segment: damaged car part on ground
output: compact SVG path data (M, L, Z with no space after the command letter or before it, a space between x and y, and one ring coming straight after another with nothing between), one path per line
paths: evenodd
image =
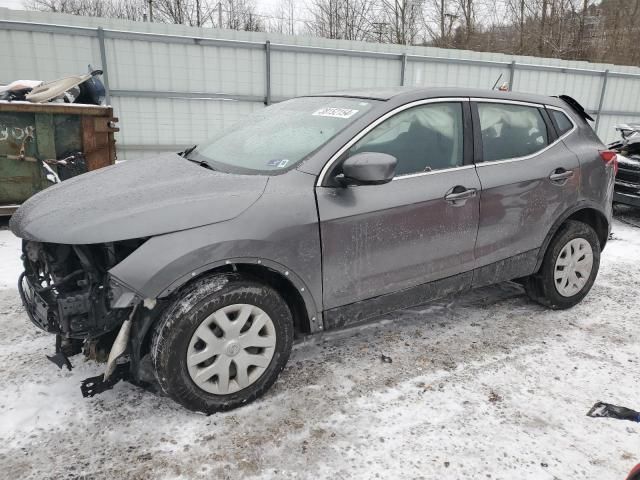
M10 221L13 232L24 240L25 273L20 283L25 305L37 326L69 338L118 338L105 377L87 381L85 393L92 394L113 384L111 373L126 337L129 380L139 384L151 383L189 409L211 413L237 407L258 398L271 386L287 362L294 336L353 325L384 313L478 287L512 279L522 284L531 298L553 309L570 308L585 297L593 284L609 233L616 157L605 150L575 100L479 90L400 88L303 97L276 104L254 114L239 125L186 153L128 162L73 178L28 200Z
M640 422L640 413L627 407L618 406L602 402L596 402L591 409L587 412L587 416L594 418L612 418L636 422Z

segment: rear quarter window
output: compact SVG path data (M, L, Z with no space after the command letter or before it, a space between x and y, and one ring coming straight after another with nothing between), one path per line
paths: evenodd
M548 110L555 123L558 130L558 135L562 136L563 135L573 128L573 124L565 114L557 110Z

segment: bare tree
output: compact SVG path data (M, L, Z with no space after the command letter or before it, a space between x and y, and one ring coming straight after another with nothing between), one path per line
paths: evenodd
M476 27L475 23L476 17L476 7L475 0L458 0L458 2L463 22L461 26L464 40L463 48L471 48L471 40Z
M25 0L25 7L32 10L50 11L80 15L102 17L123 18L133 20L143 20L144 16L153 12L153 22L183 24L193 26L216 26L219 2L215 0L66 0ZM224 28L255 31L264 30L262 19L255 11L255 6L251 0L222 0L223 24Z
M522 55L530 53L533 47L528 41L528 37L532 35L531 23L537 15L537 3L523 0L507 0L505 5L506 9L505 13L517 35L516 42L517 47L514 52Z
M547 13L549 2L549 0L542 0L541 9L541 18L539 35L538 40L538 55L544 55L545 48L545 44L544 40L546 32L545 28L547 20Z
M46 11L88 16L119 18L131 20L142 20L145 12L145 0L111 0L107 1L101 0L26 0L23 5L29 10Z
M425 24L423 14L424 0L382 0L382 15L389 27L389 42L393 43L410 45L416 43L421 32L421 27Z
M311 18L308 24L309 33L328 38L354 40L365 40L372 37L374 29L374 2L370 0L314 0L309 7Z
M254 3L250 0L227 0L223 2L223 26L227 29L257 31L264 30L260 16L256 13Z
M441 47L473 49L477 50L627 64L640 66L640 0L309 0L308 12L300 12L299 1L281 0L272 18L256 13L254 0L150 0L101 0L25 0L25 8L74 14L141 20L153 10L153 21L200 26L221 26L225 28L248 30L261 30L268 26L269 30L292 34L297 33L295 25L302 23L298 17L306 17L305 28L308 33L329 38L386 42L406 44L427 43Z
M459 11L457 2L450 0L430 0L426 7L424 16L425 28L431 38L433 45L440 47L450 47L452 44L452 39L453 29L459 17Z
M272 14L270 18L267 18L266 27L267 31L282 33L290 35L294 35L297 31L298 17L298 3L294 0L280 0L278 4L272 10Z
M192 26L214 26L214 15L218 4L212 0L146 0L150 11L149 14L151 18L151 9L153 9L153 21L167 23L184 24Z

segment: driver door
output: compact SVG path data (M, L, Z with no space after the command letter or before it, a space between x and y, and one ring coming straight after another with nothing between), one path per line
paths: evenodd
M322 247L324 309L328 310L465 273L455 280L455 289L470 287L474 260L474 251L479 219L479 179L472 163L472 142L468 101L462 99L419 101L401 108L385 120L376 122L345 147L336 164L316 188ZM383 185L337 186L330 176L342 173L339 164L351 155L368 151L383 152L394 156L398 161L395 179ZM357 319L345 319L344 324Z

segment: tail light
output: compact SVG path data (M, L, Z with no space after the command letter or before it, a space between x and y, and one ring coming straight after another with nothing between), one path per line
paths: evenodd
M617 152L610 150L605 150L601 151L598 151L603 161L608 165L612 165L614 169L614 174L617 175L618 171Z

